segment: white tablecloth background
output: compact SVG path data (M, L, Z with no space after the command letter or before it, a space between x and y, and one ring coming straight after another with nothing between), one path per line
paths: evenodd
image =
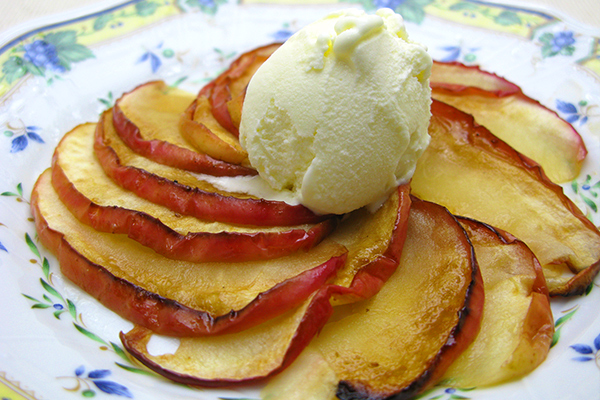
M72 11L82 7L106 4L106 0L0 0L0 33L1 33L14 26L45 16L60 13ZM543 7L549 11L554 10L557 17L564 17L572 19L580 23L593 27L600 28L600 0L526 0L521 4L529 4L535 6ZM514 4L516 0L511 0L510 4ZM498 4L504 1L495 0Z

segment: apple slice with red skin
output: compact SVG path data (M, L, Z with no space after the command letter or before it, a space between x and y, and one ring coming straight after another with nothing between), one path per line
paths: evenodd
M40 176L32 192L31 206L41 243L57 256L63 275L110 309L130 321L160 334L175 336L202 336L238 332L274 318L300 305L312 294L331 280L344 264L347 256L347 250L338 243L326 240L308 252L298 252L280 259L240 263L191 263L167 259L125 236L100 232L79 222L60 200L51 183L51 171L47 170Z
M515 85L495 75L482 71L475 67L467 67L458 63L446 65L435 63L431 76L432 97L455 107L474 116L475 120L518 151L540 164L549 178L556 183L563 183L574 179L578 176L587 153L586 147L581 137L571 124L559 117L557 113L547 108L535 100L527 96Z
M214 82L204 87L195 99L186 109L180 118L178 127L181 135L193 146L199 151L207 154L216 159L236 164L248 164L247 153L241 146L236 137L222 126L215 118L212 112L209 97L214 87Z
M240 164L248 164L247 154L237 141L239 121L241 117L241 108L247 84L256 70L280 44L275 44L255 49L242 55L232 63L228 69L200 90L196 98L189 106L182 115L179 124L179 129L183 137L197 149L217 159Z
M432 116L429 128L431 142L419 160L412 181L412 192L420 198L446 206L454 214L472 218L511 233L527 244L541 263L551 295L573 295L583 293L600 269L600 232L564 194L561 187L551 182L538 164L516 151L485 128L476 124L473 117L447 104L434 100L432 104Z
M285 256L300 250L309 250L335 229L337 218L331 218L317 224L293 227L257 228L215 223L175 214L169 209L141 198L117 185L106 175L93 154L95 124L85 124L77 127L65 135L55 150L52 165L52 183L62 201L79 220L99 231L124 234L168 258L193 262L223 261L234 262L269 259Z
M434 61L432 68L430 80L430 86L434 89L443 89L458 92L462 91L470 87L475 87L486 91L491 92L500 97L522 92L519 86L493 73L483 70L478 66L468 66L459 62L446 62Z
M151 370L173 381L191 386L214 387L229 387L261 382L285 369L301 352L327 321L331 313L326 291L321 290L317 292L300 307L276 318L244 331L226 335L197 338L181 338L177 350L173 353L153 355L148 352L147 346L154 335L152 331L136 326L130 332L120 334L121 340L128 353Z
M186 171L153 162L132 152L121 140L116 133L112 121L111 111L107 110L101 117L97 126L94 147L96 155L106 174L122 187L150 201L167 207L178 213L202 219L234 224L264 226L289 226L320 222L330 217L323 215L317 215L302 205L290 205L280 201L270 201L250 196L220 191L210 184Z
M547 286L539 262L531 251L524 243L507 233L470 219L459 218L459 222L465 228L473 246L484 282L485 302L480 332L475 340L448 369L443 379L445 385L456 387L481 387L499 384L511 380L522 378L543 362L549 352L554 332L554 323Z
M308 301L297 310L250 329L235 334L205 338L183 338L174 354L153 355L149 353L147 345L154 333L146 329L137 327L125 334L121 333L121 339L127 351L140 362L156 372L172 380L189 385L212 387L227 386L260 382L286 368L298 355L323 326L334 310L330 299L337 294L350 295L354 298L366 298L378 292L398 267L407 235L407 230L410 208L410 198L406 184L397 191L398 196L392 195L384 207L392 205L396 208L397 217L393 221L394 230L383 254L362 261L362 266L348 287L343 287L333 283L320 288ZM346 236L363 237L362 233L355 232ZM361 257L356 253L348 252L349 257ZM474 308L473 317L477 314Z
M32 210L41 242L57 255L63 274L110 309L131 321L161 334L176 336L200 336L237 332L257 325L288 311L302 303L306 298L332 280L337 272L347 264L355 267L356 263L344 261L362 256L360 252L349 253L344 245L327 238L308 252L297 252L289 256L271 260L240 263L193 263L171 260L160 256L151 250L121 235L100 232L79 222L60 200L51 183L50 169L38 179L32 194ZM393 220L391 230L371 232L387 245L379 254L360 261L364 268L357 268L356 290L358 295L367 295L377 287L383 285L382 277L389 276L396 267L406 232L406 218L410 204L408 184L399 188L373 216L377 221ZM353 240L370 242L362 235L355 235Z
M281 44L275 43L259 47L243 54L234 61L227 70L218 76L214 81L215 85L209 97L210 105L213 115L220 125L236 137L239 137L239 120L236 113L232 114L237 117L233 119L230 110L231 105L241 104L247 85L253 75L260 66Z
M475 116L476 120L514 148L540 164L553 182L560 183L567 182L577 177L587 153L584 142L576 130L553 111L525 95L517 85L495 74L483 70L475 66L467 66L458 62L450 63L434 62L430 81L433 97L456 107ZM236 73L224 74L215 80L210 96L211 104L219 104L217 112L213 106L213 113L219 121L227 121L221 125L237 136L245 88L252 75L268 57L255 57L251 62L245 61L231 68ZM267 50L274 51L281 44L272 44Z
M478 333L484 304L483 283L471 245L465 232L453 216L441 206L413 199L405 242L399 267L378 293L369 299L336 308L330 320L306 350L306 359L292 365L263 389L262 396L273 400L294 399L329 400L335 397L342 400L381 399L407 399L412 398L437 383L448 367L472 342Z
M117 100L113 109L113 123L117 132L122 140L134 151L143 156L160 163L194 172L220 176L252 175L256 174L255 169L215 159L194 149L182 136L179 129L179 122L181 115L194 99L194 95L181 90L167 86L163 81L153 81L140 85Z

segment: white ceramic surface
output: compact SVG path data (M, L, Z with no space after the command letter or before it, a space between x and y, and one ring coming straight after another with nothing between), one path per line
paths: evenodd
M259 399L257 387L246 387L228 390L192 389L141 371L122 356L118 333L132 325L114 315L62 277L56 259L37 242L29 206L30 191L38 175L49 166L53 149L63 134L81 122L93 121L124 92L145 81L161 79L194 92L223 68L239 53L265 43L283 39L302 26L347 4L327 4L306 6L241 4L216 0L199 2L131 1L111 10L82 14L80 18L50 27L44 24L30 29L11 43L0 43L1 84L6 86L0 97L0 252L0 392L5 389L14 400L18 394L27 399L73 399L92 396L99 398L129 397L139 399ZM580 177L564 189L598 226L600 219L597 212L600 175L600 78L593 62L598 59L598 35L548 15L506 7L501 30L494 26L475 27L429 11L407 18L410 37L426 44L435 59L476 63L519 84L525 92L573 123L588 145L589 157ZM600 282L598 278L587 296L552 301L559 337L548 358L535 372L520 381L488 389L469 390L441 387L421 397L425 399L503 399L571 400L600 399ZM485 3L470 1L461 11L464 18L483 18ZM419 11L419 0L378 2L364 1L351 6L414 5L413 11ZM511 24L528 29L528 35L506 31ZM90 22L84 27L76 24Z

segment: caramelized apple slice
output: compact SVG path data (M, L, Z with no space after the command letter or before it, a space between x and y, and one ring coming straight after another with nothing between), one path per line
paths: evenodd
M293 255L273 260L238 263L192 263L172 260L159 256L153 251L122 235L99 232L75 219L58 197L51 183L50 170L46 170L38 180L33 190L31 204L37 230L42 243L57 255L63 275L69 279L107 307L130 321L162 334L174 336L196 336L235 332L255 326L298 306L314 292L332 279L345 262L346 249L338 243L326 240L308 252L298 252Z
M429 146L419 161L412 182L412 191L417 197L444 205L454 214L476 219L513 234L529 246L541 263L551 295L570 295L583 293L600 268L600 232L563 193L561 187L549 181L539 166L513 149L481 126L476 125L472 117L451 106L434 100L429 131L432 138Z
M326 291L320 291L298 308L250 329L233 334L198 338L181 338L176 352L152 355L148 350L148 344L154 335L151 331L137 326L127 334L121 333L121 340L126 350L135 358L152 370L174 381L188 385L214 387L252 383L263 380L279 372L289 365L306 346L330 316L330 309L322 306L327 304Z
M485 294L485 302L480 332L475 340L463 354L450 366L444 377L445 384L457 387L480 387L498 384L523 377L537 367L546 357L550 348L554 331L554 323L546 283L540 266L534 255L523 243L507 233L494 229L479 222L462 218L459 223L465 228L474 247L476 256L483 278Z
M332 304L338 305L368 298L376 294L397 268L406 236L407 226L410 209L410 184L400 185L397 190L382 206L375 214L364 208L354 211L343 219L338 228L329 238L343 244L348 251L348 257L344 266L336 275L332 283L337 288L332 293ZM391 238L388 232L393 232ZM396 215L395 219L390 216Z
M467 66L458 62L444 62L434 61L431 72L430 85L434 89L444 89L459 92L471 87L475 87L486 91L491 92L500 97L521 92L521 89L513 83L495 74L483 70L477 66Z
M50 170L39 178L32 195L32 207L39 235L45 245L57 254L63 274L111 309L135 323L162 334L177 336L199 336L240 331L270 319L297 306L313 292L332 280L339 268L352 268L357 276L344 288L336 286L349 297L365 297L374 293L397 266L403 240L406 234L406 216L409 206L408 185L401 186L386 202L395 206L384 205L372 216L378 224L391 227L387 230L374 230L369 233L338 235L346 238L345 244L355 251L348 255L346 247L335 240L327 238L308 252L297 252L289 256L271 260L240 263L193 263L171 260L159 256L151 250L124 236L99 232L75 219L59 198L50 181ZM372 240L386 244L377 251L356 251L359 247L370 245Z
M362 260L362 267L348 287L343 287L333 284L324 286L315 293L312 298L297 310L240 333L207 338L184 338L175 352L171 354L153 355L148 351L148 343L153 334L149 330L137 327L128 333L120 335L125 348L138 360L153 370L175 381L191 385L208 386L227 386L232 384L254 382L270 376L280 371L293 361L325 323L333 311L330 301L331 296L337 293L356 298L364 298L374 294L397 268L406 236L406 231L410 206L410 198L406 186L401 188L392 197L398 198L388 203L376 213L381 214L392 202L397 207L393 233L388 240L379 239L387 244L387 249L376 257L366 257L372 261ZM357 236L367 244L372 240L355 231L345 237ZM353 252L355 257L361 252ZM474 308L474 316L479 311Z
M563 183L574 179L578 176L587 153L586 148L581 137L574 128L555 113L527 96L519 89L511 88L508 82L496 76L471 67L465 67L458 64L443 67L437 63L432 74L432 97L455 107L475 117L476 122L486 127L495 135L526 156L540 164L550 179L556 183Z
M107 176L93 154L95 124L86 124L77 127L65 135L55 150L52 169L52 182L61 199L78 219L100 231L124 234L166 257L179 260L195 262L222 261L234 262L276 258L291 254L299 250L308 250L330 233L336 225L335 219L329 219L317 224L292 227L247 227L200 220L193 217L178 215L166 207L152 203L120 187Z
M449 366L472 341L478 333L484 301L483 285L469 240L459 224L445 209L432 203L413 200L409 219L407 236L399 266L377 295L365 301L337 307L331 318L307 349L307 359L300 360L301 368L293 365L264 389L263 396L270 399L297 399L330 400L336 395L338 399L346 400L395 398L400 399L411 398L436 383ZM315 373L326 378L318 384L301 384L292 386L292 382L311 382L310 376ZM274 386L279 392L279 396L273 391Z
M123 143L115 132L110 109L101 116L96 130L95 153L107 175L121 186L152 202L163 205L178 213L202 219L235 224L266 226L288 226L319 222L329 217L316 215L302 205L291 205L278 201L269 201L246 195L230 193L218 190L211 184L186 171L156 163L133 152Z
M218 160L198 151L188 144L184 137L180 134L179 123L181 116L194 99L194 95L179 89L170 87L161 81L153 81L139 86L130 92L125 94L117 101L113 110L113 121L116 131L124 142L134 151L159 163L195 172L221 176L250 175L257 174L253 169Z
M212 112L208 96L212 90L214 83L196 97L181 116L179 122L179 130L182 136L199 151L207 154L214 158L228 162L238 164L248 164L247 155L246 151L241 147L236 137L224 128L215 118Z
M236 137L240 135L238 130L241 114L235 108L243 103L243 99L247 85L256 71L264 61L282 44L278 43L274 43L254 49L243 54L234 61L227 70L217 77L214 81L215 85L209 98L212 113L221 126Z

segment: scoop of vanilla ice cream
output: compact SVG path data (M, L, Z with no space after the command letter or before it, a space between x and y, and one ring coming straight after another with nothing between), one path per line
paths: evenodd
M300 203L318 213L342 214L380 201L399 185L412 177L417 160L429 142L428 127L430 115L431 94L429 83L432 60L423 46L409 40L401 16L388 9L379 9L374 16L358 10L346 10L328 16L302 29L286 41L258 70L249 83L243 107L240 129L240 142L248 153L250 163L275 190L290 190Z

